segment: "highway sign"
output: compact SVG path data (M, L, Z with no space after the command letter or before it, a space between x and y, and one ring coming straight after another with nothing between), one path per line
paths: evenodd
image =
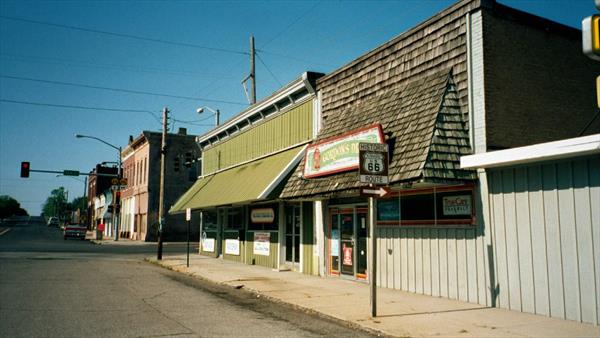
M378 184L389 184L388 171L388 144L370 143L359 143L359 167L360 183Z
M381 198L385 196L391 192L390 188L384 187L362 187L361 186L360 191L361 196L370 197Z

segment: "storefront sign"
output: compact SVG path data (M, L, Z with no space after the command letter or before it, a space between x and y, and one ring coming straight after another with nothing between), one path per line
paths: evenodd
M307 148L305 156L304 175L305 178L311 178L351 170L358 168L359 162L359 143L383 143L384 141L381 125L377 124L364 128L354 130L340 136L333 137L312 145Z
M442 202L443 200L443 215L471 215L471 195L460 195L458 196L451 196L443 197Z
M214 252L215 239L213 238L203 238L202 241L202 250L206 252Z
M270 233L266 232L255 232L254 235L253 249L253 253L256 255L269 256L270 254Z
M240 255L240 245L239 240L235 239L226 239L225 242L225 254L234 255Z
M251 212L251 219L252 223L273 223L275 218L274 208L261 208L259 209L252 209Z

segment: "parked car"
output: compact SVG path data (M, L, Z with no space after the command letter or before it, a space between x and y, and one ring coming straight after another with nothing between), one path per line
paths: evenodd
M68 237L78 238L79 239L85 240L86 233L88 228L84 225L80 224L67 224L64 229L64 237L65 241Z
M58 227L59 225L59 219L56 217L51 217L48 219L47 226L54 226Z

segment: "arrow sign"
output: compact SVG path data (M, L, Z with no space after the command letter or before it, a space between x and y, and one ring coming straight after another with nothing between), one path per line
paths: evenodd
M391 192L390 188L384 187L377 187L379 188L371 187L364 187L360 189L360 194L363 196L372 197L376 197L381 198L385 196Z

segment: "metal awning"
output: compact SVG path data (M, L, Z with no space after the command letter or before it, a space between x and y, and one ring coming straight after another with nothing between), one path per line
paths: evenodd
M184 194L179 199L171 208L169 212L174 213L184 212L187 208L194 209L201 209L225 205L236 204L272 198L270 195L296 166L304 153L305 146L299 146L269 156L209 175L202 177Z

